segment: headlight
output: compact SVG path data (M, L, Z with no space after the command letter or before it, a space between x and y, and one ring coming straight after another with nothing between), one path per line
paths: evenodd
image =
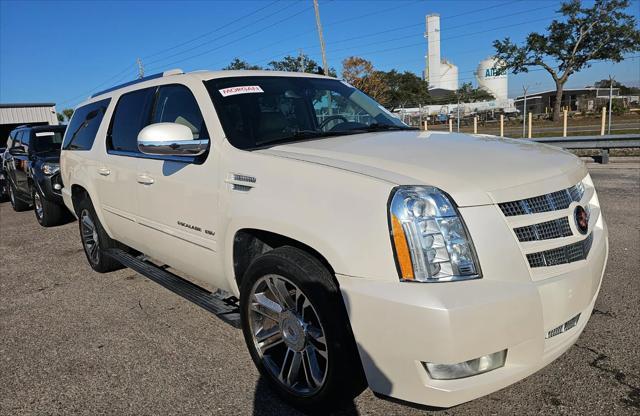
M44 174L50 176L55 174L60 171L60 167L58 163L43 163L41 168Z
M402 186L394 189L389 207L390 233L401 281L438 282L480 278L481 274L474 247L465 226L454 205L446 194L437 188L428 186Z

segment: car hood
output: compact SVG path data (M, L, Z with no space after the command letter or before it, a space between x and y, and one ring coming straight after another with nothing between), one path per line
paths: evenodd
M573 181L581 179L587 172L581 159L561 149L524 140L499 138L494 136L437 133L414 131L392 131L342 136L281 145L258 151L275 156L295 159L329 166L377 178L398 185L410 185L423 184L435 186L450 194L459 206L468 206L490 204L510 199L517 194L527 193L527 185L543 182L550 186L555 186L551 178L559 178L555 183L564 186L574 185ZM504 192L518 188L517 192Z

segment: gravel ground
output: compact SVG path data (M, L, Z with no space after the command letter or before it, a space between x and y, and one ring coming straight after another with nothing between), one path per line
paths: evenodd
M7 202L0 204L0 415L96 415L107 414L128 415L203 414L276 415L299 414L277 399L260 378L246 350L241 332L129 269L103 275L92 272L84 258L75 222L51 229L40 228L32 212L14 213ZM603 166L589 164L610 229L610 258L604 282L591 321L575 346L548 367L522 381L493 394L450 409L430 410L378 399L367 389L343 414L379 415L406 414L465 415L490 414L570 414L575 415L640 414L640 164L637 159Z

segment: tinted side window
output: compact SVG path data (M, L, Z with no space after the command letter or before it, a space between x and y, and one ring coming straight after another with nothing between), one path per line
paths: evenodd
M193 139L201 139L208 138L203 117L197 102L191 91L185 85L169 85L160 87L157 94L152 116L152 123L167 122L181 124L187 126L192 131Z
M22 130L21 130L16 133L15 138L13 142L12 147L17 147L21 146L21 140L23 132Z
M65 134L62 146L62 150L90 150L93 144L97 132L110 101L110 99L106 99L97 102L91 103L77 109L73 114Z
M137 138L138 134L149 122L149 115L150 99L156 88L147 88L122 95L118 102L113 115L107 142L107 149L111 150L132 152L139 153L137 145Z
M22 133L21 138L21 142L23 149L24 147L25 152L28 152L30 140L30 130L25 130Z

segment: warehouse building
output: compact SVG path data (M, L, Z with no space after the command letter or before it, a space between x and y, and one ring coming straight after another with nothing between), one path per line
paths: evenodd
M16 103L14 104L0 104L0 146L4 144L11 130L20 125L28 124L31 125L59 125L57 115L54 103Z
M608 99L609 95L609 88L586 87L584 88L565 88L563 92L562 102L561 106L566 108L570 111L581 111L590 112L597 111L601 104L598 100ZM528 94L526 98L526 102L527 112L531 112L535 115L549 113L553 112L553 108L556 96L556 90L550 90L541 92ZM524 96L520 96L515 99L515 106L519 112L523 112ZM619 96L619 88L613 88L612 95L615 97Z

